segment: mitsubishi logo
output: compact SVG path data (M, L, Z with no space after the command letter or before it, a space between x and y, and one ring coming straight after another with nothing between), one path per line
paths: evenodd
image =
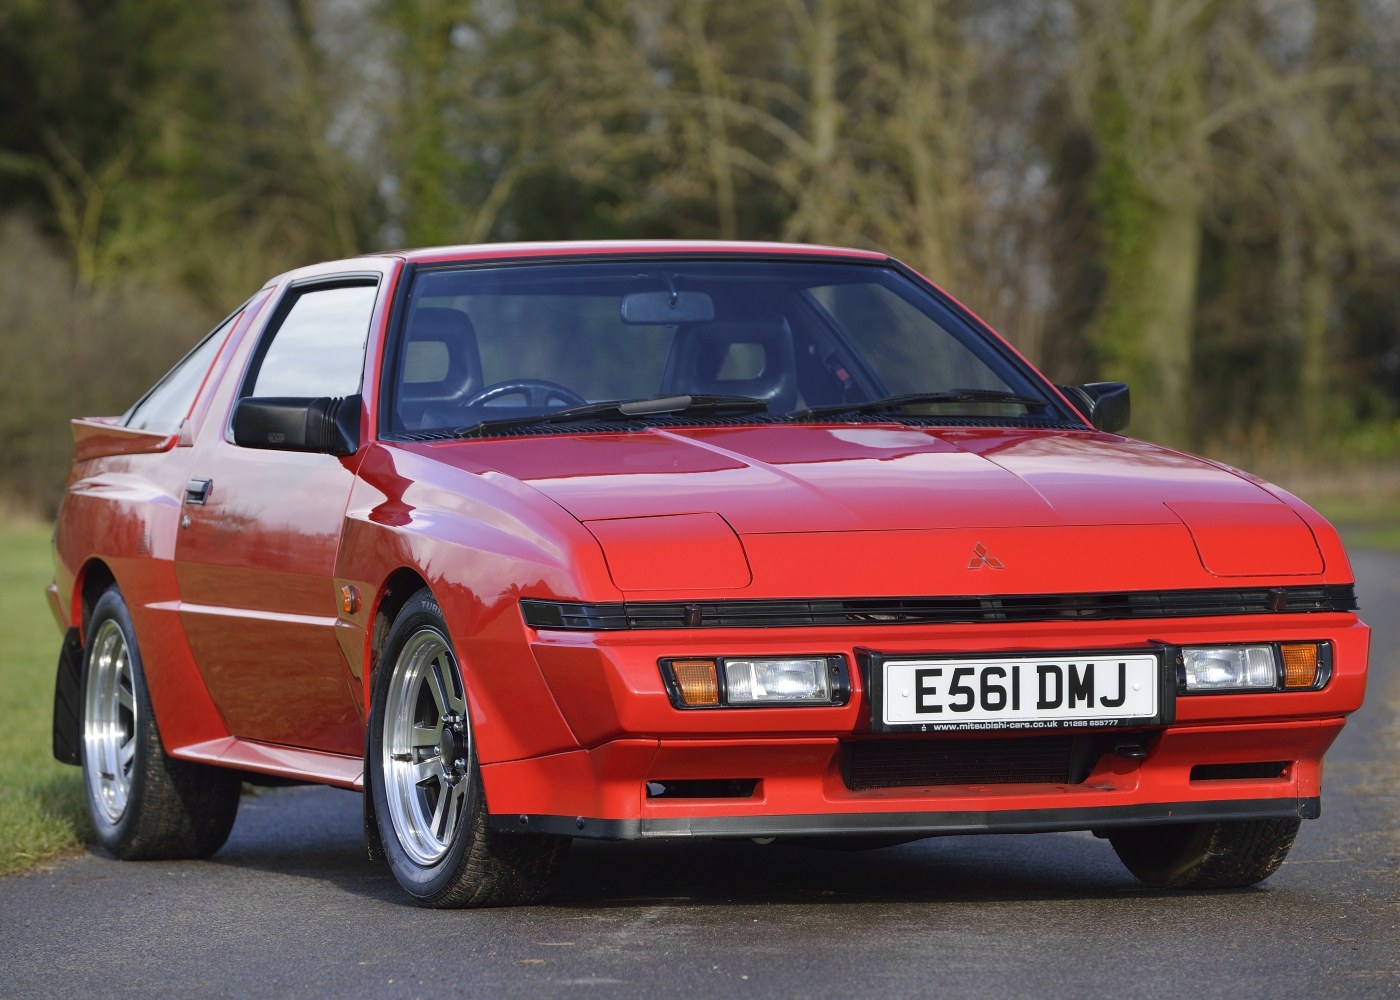
M974 547L974 553L968 564L968 570L978 570L985 567L994 570L1005 570L1004 564L994 556L990 555L988 549L979 541Z

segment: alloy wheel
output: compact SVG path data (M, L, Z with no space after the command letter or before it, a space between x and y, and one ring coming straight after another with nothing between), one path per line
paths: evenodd
M422 627L409 637L395 663L387 694L383 724L383 769L387 802L396 836L411 861L426 868L435 864L449 851L462 820L466 804L471 756L471 731L460 674L446 638L436 628Z
M114 825L122 819L129 803L136 750L137 712L133 675L126 636L116 622L107 620L102 622L92 640L85 694L84 731L84 768L91 798L99 817Z

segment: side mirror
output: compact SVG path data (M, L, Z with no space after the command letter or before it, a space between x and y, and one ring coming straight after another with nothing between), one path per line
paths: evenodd
M324 397L315 399L282 397L242 398L235 406L232 423L234 442L243 447L328 454L345 457L358 451L361 397L357 394L341 398Z
M1057 386L1084 414L1095 428L1105 432L1115 432L1125 429L1130 421L1131 410L1129 386L1120 382L1096 382L1077 385Z

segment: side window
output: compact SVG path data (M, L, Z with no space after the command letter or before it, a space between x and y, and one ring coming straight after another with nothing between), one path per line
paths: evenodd
M228 333L242 313L241 309L209 334L129 410L124 423L128 428L166 434L174 433L188 415L205 377Z
M315 287L293 293L289 304L280 309L281 319L268 342L261 347L254 372L244 394L259 397L342 397L356 393L360 387L367 336L377 290L374 284L342 285Z

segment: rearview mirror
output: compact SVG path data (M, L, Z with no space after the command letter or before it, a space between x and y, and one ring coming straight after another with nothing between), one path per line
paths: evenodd
M673 325L681 323L706 322L714 319L714 305L711 296L703 292L687 291L633 292L624 296L621 303L621 321L630 325Z
M1131 412L1129 387L1123 382L1097 382L1077 385L1057 386L1081 411L1095 428L1110 433L1125 429L1129 425Z
M341 398L248 397L240 400L234 408L233 422L234 443L242 447L320 453L341 456L353 454L358 448L361 397L357 394Z

